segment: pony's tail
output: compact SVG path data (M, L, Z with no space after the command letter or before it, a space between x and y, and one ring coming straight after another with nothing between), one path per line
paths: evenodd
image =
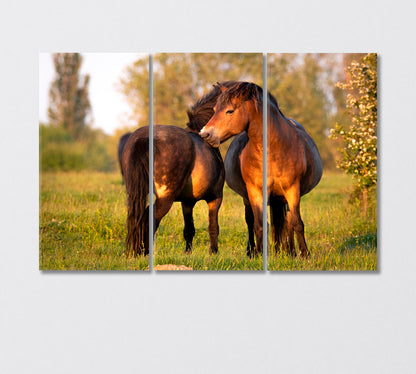
M124 185L124 175L122 161L122 157L124 149L125 146L129 138L132 133L130 132L128 132L120 137L118 147L118 157L120 169L122 177L122 182Z
M270 197L269 204L270 202L270 211L272 231L272 239L274 243L276 252L280 251L281 246L282 246L287 238L285 231L285 226L287 210L287 203L281 199L277 197Z
M128 155L126 161L125 180L127 195L127 232L126 245L127 253L135 255L149 254L149 207L146 208L149 191L149 139L146 137L137 139L131 146L131 151Z

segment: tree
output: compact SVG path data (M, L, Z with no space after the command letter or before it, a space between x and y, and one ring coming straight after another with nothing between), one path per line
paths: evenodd
M48 109L48 113L50 125L55 126L62 127L70 133L72 139L79 139L88 125L87 121L91 110L88 94L89 75L81 76L79 72L82 62L82 56L77 53L58 53L53 55L53 58L56 74L55 80L52 82L50 90L50 104Z
M140 126L149 125L149 61L147 57L145 58L141 58L136 61L125 69L124 74L120 80L118 87L121 93L125 95L132 112L130 119L136 128Z
M363 209L366 214L368 201L368 191L377 185L377 55L374 53L370 53L360 59L359 62L353 61L346 69L347 75L347 79L346 83L337 82L337 86L343 90L347 91L347 111L351 118L352 122L349 128L337 123L334 129L331 130L333 138L341 137L344 142L345 146L341 151L342 157L337 166L344 170L354 178L357 190L362 193L363 203Z

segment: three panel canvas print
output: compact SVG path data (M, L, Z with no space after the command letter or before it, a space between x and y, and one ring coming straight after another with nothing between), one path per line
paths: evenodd
M188 53L128 54L93 54L58 53L40 55L40 237L39 266L41 270L71 270L240 271L287 271L294 270L371 271L377 269L377 55L373 53L335 54Z

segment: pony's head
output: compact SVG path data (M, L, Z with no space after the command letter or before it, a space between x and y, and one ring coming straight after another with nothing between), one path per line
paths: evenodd
M221 87L229 87L233 86L237 82L233 81L226 81L218 85L214 85L210 92L209 92L199 99L191 108L187 110L187 114L189 119L187 126L188 130L194 132L199 132L208 122L214 114L214 107L216 104L219 96L221 95L222 91Z
M207 124L201 130L199 135L213 147L219 147L220 143L246 130L254 115L262 112L262 89L254 83L244 82L235 82L232 86L226 87L218 82L217 85L222 91L218 98L217 102L214 108L214 114Z

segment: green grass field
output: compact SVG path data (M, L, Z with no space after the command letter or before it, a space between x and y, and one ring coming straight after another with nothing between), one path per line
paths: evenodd
M125 190L119 172L110 174L89 172L77 173L40 173L40 244L39 265L41 270L145 270L149 268L148 257L131 258L124 255L126 228ZM371 203L367 217L362 216L358 204L348 203L352 187L351 179L344 174L333 173L325 175L319 185L308 195L302 198L301 210L306 232L306 239L312 256L306 260L280 255L270 254L268 260L268 270L377 270L377 225L376 202ZM154 266L168 264L184 265L195 270L263 270L263 258L248 259L245 253L247 234L242 199L226 187L219 219L220 230L218 255L209 255L208 210L205 202L198 202L193 211L196 231L193 254L184 254L183 220L179 203L175 203L168 215L164 217L155 239Z
M126 257L124 253L125 247L126 225L125 190L119 173L112 174L84 172L80 173L70 172L62 173L41 173L40 178L40 245L39 264L41 270L143 270L148 269L149 265L148 257L140 257L136 258Z

